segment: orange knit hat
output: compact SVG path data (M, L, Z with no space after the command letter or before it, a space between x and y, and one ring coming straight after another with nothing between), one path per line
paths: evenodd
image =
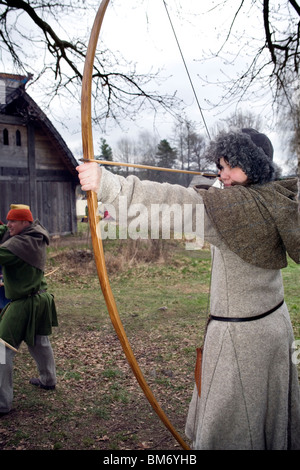
M11 220L26 221L33 222L33 217L29 206L21 204L11 204L10 209L10 210L7 215L7 220Z

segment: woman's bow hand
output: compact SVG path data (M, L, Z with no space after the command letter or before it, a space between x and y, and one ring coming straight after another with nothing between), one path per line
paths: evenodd
M91 190L97 193L99 189L101 180L102 169L97 163L91 162L87 162L83 164L76 167L77 172L78 170L78 175L82 191L87 191Z

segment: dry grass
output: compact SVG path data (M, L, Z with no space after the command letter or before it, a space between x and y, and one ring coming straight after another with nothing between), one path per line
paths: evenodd
M178 444L156 415L141 391L128 364L109 318L96 274L93 256L90 245L81 246L80 240L71 238L50 249L48 257L49 289L55 296L59 319L59 327L55 329L51 338L57 365L58 385L54 393L36 389L28 383L29 378L36 374L35 366L24 343L15 359L14 386L14 411L0 421L0 449L38 450L61 449L73 450L108 449L181 449ZM196 341L201 339L201 320L199 328L199 312L202 308L199 298L207 299L207 289L199 289L199 283L190 283L185 257L174 255L175 244L147 243L133 243L116 243L105 247L108 269L112 287L123 323L136 357L145 377L158 401L175 427L183 437L186 414L193 385L193 372ZM208 276L209 256L205 254L202 267ZM201 264L198 260L193 270L198 270Z
M0 420L0 450L48 450L52 449L71 450L179 450L180 446L162 424L142 393L127 362L110 320L97 279L90 239L85 233L82 237L72 237L61 240L56 239L48 255L47 272L60 268L48 277L49 289L55 296L59 319L59 327L55 329L51 339L57 363L58 386L54 393L36 389L27 382L36 373L35 366L24 343L15 360L14 385L14 411ZM128 338L147 381L171 422L183 438L186 415L193 386L193 373L196 347L200 344L206 320L209 285L210 253L208 249L187 253L178 242L128 242L105 242L106 261L112 288ZM299 338L299 267L292 263L283 273L286 284L286 294L295 330L295 336Z

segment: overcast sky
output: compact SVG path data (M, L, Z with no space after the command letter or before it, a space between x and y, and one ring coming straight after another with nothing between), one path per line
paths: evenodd
M153 71L161 68L161 76L169 77L162 86L170 93L175 92L187 104L186 113L187 118L199 124L199 130L204 133L203 121L172 30L163 0L135 0L131 1L116 0L108 6L100 34L99 44L103 43L113 51L121 51L126 60L136 62L139 72L145 73L153 67ZM201 63L202 53L207 53L221 44L224 34L228 29L238 5L236 0L231 0L226 3L226 8L222 7L222 14L218 13L217 6L225 3L216 1L204 2L197 0L167 0L168 10L206 122L210 130L217 121L234 111L234 105L220 110L209 107L207 101L218 102L223 90L218 81L222 80L226 74L233 79L245 66L248 56L242 54L227 67L222 59L211 59ZM94 129L94 142L95 152L100 137L104 137L114 149L120 137L136 138L139 132L143 128L156 133L159 139L171 137L174 120L171 116L162 115L157 117L153 128L153 113L144 114L139 119L137 124L128 126L128 133L125 134L118 129L109 127L106 135L100 134ZM68 130L57 123L53 122L75 155L81 152L80 106L74 102L71 108L66 108L70 118L66 123ZM260 35L257 19L254 15L251 22L245 15L237 24L239 28L251 36L250 28L254 29L256 36ZM263 114L267 111L264 103L249 104L246 100L243 104L245 111L250 107L254 113ZM273 132L266 129L274 143L275 155L279 160L281 150ZM91 30L95 15L85 19L87 29ZM230 44L231 52L241 46L232 40ZM202 78L207 78L209 85L203 82ZM59 108L54 112L59 115Z

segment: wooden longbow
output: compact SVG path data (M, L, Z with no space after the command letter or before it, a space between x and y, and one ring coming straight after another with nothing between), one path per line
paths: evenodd
M99 218L98 213L98 204L96 192L88 191L87 196L87 202L89 214L89 220L96 267L100 284L111 320L130 366L138 382L149 402L166 427L167 427L177 441L185 450L189 450L189 447L174 428L158 403L145 379L132 350L119 315L116 303L111 288L109 281L105 262L104 253L98 222ZM108 4L110 0L102 0L94 21L91 33L86 56L83 76L81 98L81 116L82 134L83 156L85 160L94 160L91 107L92 87L92 73L97 44L101 27Z

